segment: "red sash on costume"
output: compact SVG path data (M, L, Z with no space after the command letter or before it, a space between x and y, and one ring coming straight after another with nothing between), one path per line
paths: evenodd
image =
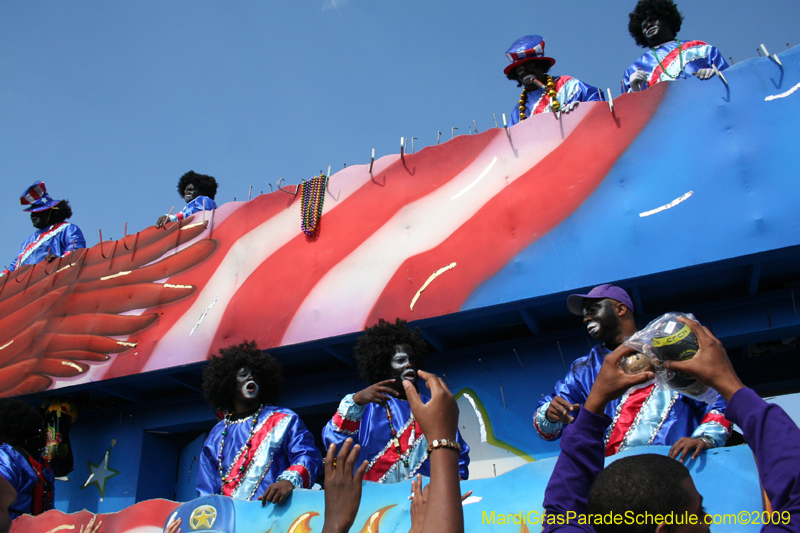
M390 441L382 455L376 460L365 474L364 479L377 482L394 464L401 460L401 458L391 441ZM415 419L412 424L408 424L404 431L398 435L401 453L404 454L409 450L409 439L413 429L415 436L415 442L423 435L421 428Z
M551 102L551 98L547 95L547 91L544 89L542 95L533 108L532 115L543 113ZM555 81L554 86L557 94L567 82L572 79L570 76L561 76ZM566 102L560 102L562 105Z
M19 268L20 264L45 242L51 238L54 235L62 231L67 222L62 222L55 225L49 230L41 234L20 253L15 264L15 269Z
M650 386L638 389L629 394L624 402L620 407L618 414L615 418L614 426L612 432L609 436L606 446L605 456L611 456L618 452L619 448L627 433L656 384L651 384Z
M695 40L682 43L671 51L662 59L658 63L658 55L654 52L656 56L657 62L656 66L650 75L647 86L650 87L661 81L661 77L664 72L662 65L665 65L668 69L675 60L680 58L681 54L686 52L690 49L695 47L708 45L704 42ZM683 64L682 68L686 66Z

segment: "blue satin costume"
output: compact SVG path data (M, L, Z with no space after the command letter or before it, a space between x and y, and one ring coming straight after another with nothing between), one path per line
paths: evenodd
M86 248L86 242L80 229L76 225L66 222L62 222L36 231L23 242L19 254L9 266L8 271L13 271L20 266L28 264L35 264L44 260L48 252L60 257L76 249Z
M169 220L173 222L181 221L195 213L202 210L212 210L218 207L212 198L205 196L198 196L186 205L183 210L175 214L169 215Z
M630 389L621 398L613 400L606 406L605 413L613 420L606 434L606 455L612 455L628 448L645 445L672 445L682 437L707 438L715 447L724 446L730 431L730 422L724 418L727 403L718 395L713 405L691 399L679 393L663 389L659 385L650 384L645 386ZM570 371L564 379L556 383L554 393L542 397L533 418L534 425L540 437L546 440L554 440L560 438L564 423L548 421L544 415L554 396L559 396L574 404L584 404L601 367L605 356L611 352L602 345L596 345L589 354L574 361Z
M353 401L353 394L349 394L342 399L336 414L323 428L322 437L326 449L333 442L338 447L350 436L361 448L356 466L366 460L370 463L364 479L381 483L393 483L411 479L418 473L430 477L430 467L427 451L428 443L413 415L407 401L394 398L389 399L388 404L392 414L392 424L397 434L400 445L402 456L398 456L396 448L392 442L391 431L385 408L374 403L362 407ZM456 438L460 445L459 468L460 479L468 480L469 447L457 431ZM431 399L420 394L421 399L425 404ZM406 459L408 466L402 460Z
M622 93L631 92L630 78L639 68L647 74L647 84L642 87L644 89L662 81L670 81L676 79L685 79L690 77L700 69L716 66L719 71L725 70L729 66L718 49L702 41L686 41L672 40L646 52L625 70L622 80Z
M27 460L9 444L0 444L0 474L13 486L17 493L17 499L9 509L9 515L12 520L23 514L31 513L33 504L33 493L38 481L37 473ZM52 485L54 479L53 470L45 469L44 474Z
M567 76L552 77L557 94L556 98L561 106L574 102L600 101L602 98L598 88L588 85L577 79ZM549 98L542 89L538 89L527 94L527 99L525 108L527 117L542 113L553 113L552 106ZM509 125L516 125L519 121L519 107L517 104L512 111Z
M222 453L222 466L226 476L232 480L223 486L219 470L220 445L226 425L224 420L218 423L210 432L204 444L197 479L197 490L199 495L223 494L241 500L250 500L260 497L272 483L285 479L298 488L310 488L314 484L322 464L322 458L313 437L297 414L288 409L266 405L259 415L252 442L252 448L244 465L245 469L241 474L239 468L242 463L255 414L229 423Z

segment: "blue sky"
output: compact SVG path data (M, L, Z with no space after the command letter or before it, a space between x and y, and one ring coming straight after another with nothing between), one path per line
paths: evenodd
M0 266L10 262L33 229L17 198L32 181L43 180L55 198L68 198L90 247L98 242L98 228L105 238L121 238L126 221L130 233L153 223L159 215L184 205L175 188L180 175L189 170L214 175L220 183L217 203L246 199L251 185L255 196L282 177L294 184L332 166L333 173L346 165L367 164L373 147L379 157L399 151L400 136L417 137L416 149L436 143L437 130L448 140L454 126L457 134L469 134L474 119L480 132L494 126L493 114L510 113L520 90L501 73L508 62L503 53L518 36L537 33L545 37L547 54L558 60L551 73L571 75L618 94L621 74L642 52L627 33L627 16L636 1L605 0L572 2L451 0L388 2L377 0L212 1L98 0L3 0L0 4L0 195ZM800 1L768 0L758 4L741 0L682 0L678 4L685 18L679 38L706 40L737 62L754 56L761 42L773 53L799 43Z

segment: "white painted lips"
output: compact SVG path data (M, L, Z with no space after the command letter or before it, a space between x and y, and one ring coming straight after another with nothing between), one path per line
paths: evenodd
M417 378L417 374L415 370L413 369L408 369L402 373L401 378L401 380L414 382Z
M251 381L246 382L243 388L242 392L245 397L250 398L255 398L258 394L258 389L259 389L258 385L255 381L249 380Z

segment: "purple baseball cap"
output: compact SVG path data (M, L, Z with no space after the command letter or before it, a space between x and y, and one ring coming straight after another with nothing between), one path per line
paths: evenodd
M594 287L588 294L573 294L568 297L567 304L569 311L578 316L583 316L583 302L585 298L594 299L600 299L609 298L624 304L634 313L634 307L631 298L625 290L619 287L609 284L605 284Z

